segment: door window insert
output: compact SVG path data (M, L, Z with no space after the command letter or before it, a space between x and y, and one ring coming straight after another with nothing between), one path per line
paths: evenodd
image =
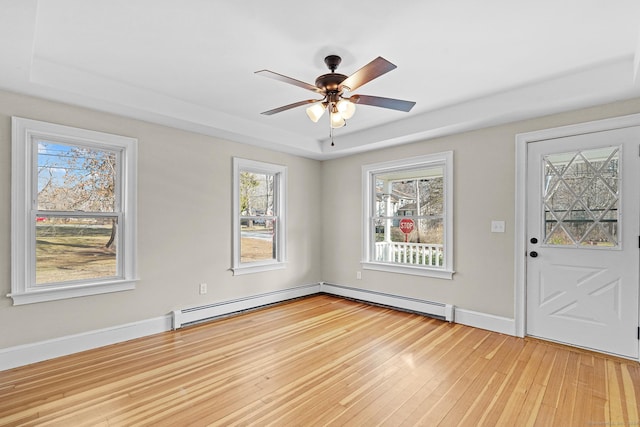
M618 248L620 191L620 173L619 169L620 147L605 147L601 148L547 155L543 157L544 186L543 191L544 244L556 246L587 246L603 248Z

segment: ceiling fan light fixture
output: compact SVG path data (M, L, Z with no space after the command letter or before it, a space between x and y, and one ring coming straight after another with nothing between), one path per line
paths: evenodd
M322 117L324 113L326 108L326 104L322 102L318 102L313 104L306 109L307 116L315 123Z
M354 103L347 99L341 99L337 104L337 110L345 120L352 118L355 112L356 108Z
M331 124L331 128L335 128L334 129L343 127L346 123L345 119L344 119L340 113L336 110L331 112L330 120Z

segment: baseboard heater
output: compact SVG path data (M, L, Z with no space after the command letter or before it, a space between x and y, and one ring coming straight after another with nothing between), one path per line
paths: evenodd
M174 330L182 327L199 323L209 320L254 309L289 300L320 293L320 284L308 285L276 291L208 305L177 310L172 311L172 327Z
M401 296L368 290L325 283L321 283L321 292L333 295L397 309L405 311L426 315L450 322L454 322L454 317L455 309L453 305L425 300Z
M314 284L281 290L208 305L172 311L172 329L176 329L218 318L251 310L297 298L323 293L373 304L430 316L450 322L454 321L454 305L383 293L369 290L325 283Z

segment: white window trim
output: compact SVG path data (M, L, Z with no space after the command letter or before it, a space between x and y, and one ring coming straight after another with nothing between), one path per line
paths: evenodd
M238 275L255 273L286 268L286 213L287 167L280 165L234 157L233 163L233 261L232 269L234 276ZM241 263L241 249L240 198L240 171L279 175L277 182L277 194L275 205L278 218L278 224L276 228L276 241L277 259L247 263Z
M137 139L17 117L12 117L12 194L11 291L7 296L13 299L13 304L18 305L56 300L135 289L137 279L136 260L136 200L137 178L136 174L137 154ZM100 279L43 287L35 287L35 238L31 221L33 179L35 166L32 139L36 137L100 148L121 150L121 164L119 177L123 220L121 233L122 267L122 277L104 280Z
M362 259L361 264L363 269L380 271L445 279L451 280L454 274L453 263L453 151L427 155L366 165L362 166L363 207L362 212ZM401 265L371 261L372 245L370 222L374 203L372 199L374 175L378 173L413 168L427 167L441 165L444 169L444 189L445 203L443 217L445 223L444 230L444 257L445 263L442 268Z

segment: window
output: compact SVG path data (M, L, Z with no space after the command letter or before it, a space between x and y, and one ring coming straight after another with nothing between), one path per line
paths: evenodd
M234 228L233 269L234 275L284 268L285 264L285 232L286 228L285 215L285 209L286 167L272 164L238 158L234 158L233 164L234 170L234 187L233 216Z
M544 183L542 204L544 211L544 235L543 244L554 246L601 248L619 248L618 228L620 213L620 147L613 146L573 152L551 154L543 156L545 178Z
M363 199L364 203L363 234L363 268L384 271L451 279L453 274L452 219L452 180L453 152L448 152L363 166Z
M20 118L12 117L12 288L10 296L16 305L134 289L136 277L135 260L136 139Z

